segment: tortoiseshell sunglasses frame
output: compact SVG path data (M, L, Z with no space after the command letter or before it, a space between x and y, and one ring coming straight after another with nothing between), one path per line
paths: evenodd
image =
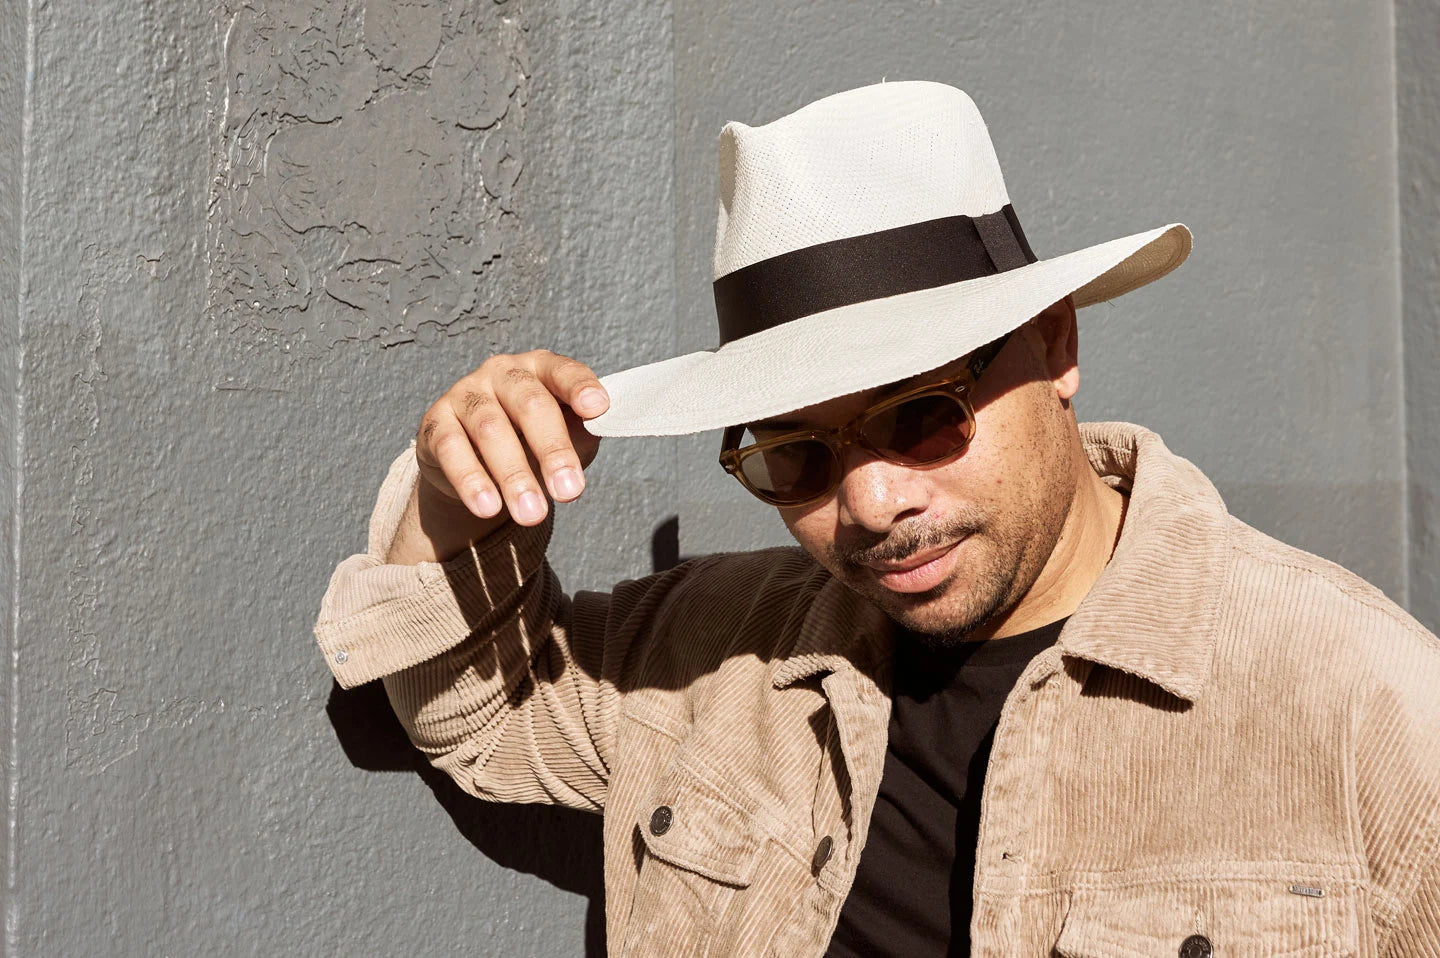
M751 493L768 504L790 508L802 507L826 498L838 487L843 470L834 470L830 484L821 493L799 500L779 500L755 487L745 475L741 466L745 458L783 443L805 440L818 441L828 446L837 463L843 464L843 447L855 443L884 459L904 465L936 465L960 455L973 439L975 432L975 414L969 399L970 391L988 366L1004 346L1011 334L1006 334L973 352L960 374L943 380L924 384L885 399L865 409L844 425L831 429L812 429L796 430L742 447L737 445L748 424L731 425L724 430L719 464ZM926 395L944 395L953 399L960 405L971 425L969 437L958 447L932 460L913 462L893 459L871 444L862 434L863 424L872 417L899 404Z

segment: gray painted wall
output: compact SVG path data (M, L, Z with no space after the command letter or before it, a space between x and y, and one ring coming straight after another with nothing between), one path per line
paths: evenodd
M1040 255L1051 255L1177 218L1196 230L1193 259L1166 281L1082 314L1083 417L1132 419L1153 427L1212 476L1234 510L1260 527L1350 566L1417 610L1436 626L1436 339L1435 13L1424 2L1275 5L849 3L394 0L51 4L20 0L0 6L0 451L4 597L1 713L6 717L5 954L534 954L600 953L599 820L542 808L492 806L468 799L410 751L377 686L341 692L318 660L309 632L331 567L358 547L382 471L437 393L492 351L552 346L606 371L712 343L708 285L714 210L714 137L724 119L764 122L824 93L884 78L941 78L969 89L989 121L1013 200ZM606 442L583 501L561 511L553 560L571 588L601 587L688 554L785 540L783 528L713 466L718 436Z
M1403 311L1403 342L1409 522L1408 608L1433 630L1440 630L1440 377L1436 371L1440 352L1440 149L1440 6L1429 0L1400 0L1395 5L1396 31L1396 95L1399 139L1398 200L1400 214Z

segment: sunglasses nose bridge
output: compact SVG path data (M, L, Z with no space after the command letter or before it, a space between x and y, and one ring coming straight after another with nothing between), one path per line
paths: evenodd
M878 451L864 434L863 430L869 415L863 415L848 423L827 437L832 450L843 473L845 462L845 448L852 446L858 446L875 455L880 455Z
M851 465L847 460L845 448L851 446L857 446L874 458L888 462L897 462L884 452L864 431L870 420L872 415L868 412L864 415L842 427L837 433L832 433L830 445L837 465L836 487L842 482Z

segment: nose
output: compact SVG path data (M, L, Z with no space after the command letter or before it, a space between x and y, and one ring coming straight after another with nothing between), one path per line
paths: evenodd
M883 533L905 518L925 511L930 501L930 489L926 477L917 469L889 462L857 446L849 446L842 458L843 473L836 494L841 524L860 526L872 532Z

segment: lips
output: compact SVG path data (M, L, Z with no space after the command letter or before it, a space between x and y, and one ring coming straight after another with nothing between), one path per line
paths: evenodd
M952 549L957 543L952 543L917 554L897 563L866 563L867 567L883 573L908 571L922 566Z
M943 582L953 569L959 546L966 540L962 538L954 543L913 556L900 563L866 564L875 573L877 580L882 586L894 592L905 593L923 592L933 588Z

